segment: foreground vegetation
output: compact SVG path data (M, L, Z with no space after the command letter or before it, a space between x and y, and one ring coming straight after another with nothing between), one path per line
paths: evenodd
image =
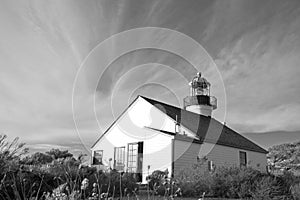
M213 172L209 173L202 170L202 163L196 164L175 174L175 178L171 178L167 171L156 171L147 178L148 183L142 187L137 184L134 175L126 173L119 173L113 170L105 171L97 171L94 167L83 166L82 161L83 155L76 158L67 151L62 151L58 149L53 149L45 153L36 153L31 155L27 155L27 150L22 143L18 143L17 139L10 143L6 141L6 136L0 136L0 199L16 200L30 199L34 200L43 199L47 200L64 199L137 199L197 199L201 198L210 199L214 198L251 199L300 199L300 179L287 170L285 170L279 175L265 174L249 168L218 168Z

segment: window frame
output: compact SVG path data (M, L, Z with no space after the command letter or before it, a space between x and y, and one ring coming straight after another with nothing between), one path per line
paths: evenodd
M245 151L239 151L239 161L240 167L247 167L247 152ZM244 155L244 157L241 156Z
M127 156L127 172L132 173L137 173L138 167L138 144L140 143L136 142L133 142L135 143L128 143L127 146L127 151L128 149ZM133 152L134 149L136 151L135 154L132 155L129 153ZM134 146L133 145L137 147L135 149L131 148L130 150L130 146ZM135 166L130 165L130 163L135 163Z
M122 146L118 147L114 147L114 169L116 169L118 171L124 171L125 166L125 162L126 148L125 146Z
M93 165L103 165L103 159L104 151L102 150L94 150L93 155ZM101 160L98 162L95 161L98 160L98 158L96 158L96 154L98 153L101 152L99 155L101 155Z

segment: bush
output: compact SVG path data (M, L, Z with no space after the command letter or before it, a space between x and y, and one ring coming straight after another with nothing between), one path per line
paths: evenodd
M112 172L100 172L101 176L100 177L99 184L100 182L100 187L102 187L102 191L104 191L110 195L108 196L120 196L121 191L122 192L124 196L124 193L128 194L133 195L134 191L136 191L138 187L137 182L133 174L127 173L120 173L114 170L110 171Z
M262 175L259 171L249 168L242 168L242 169L235 167L225 168L227 167L222 167L217 169L215 173L212 176L213 181L211 186L212 190L212 194L215 196L231 198L246 198L251 196L250 192L253 188L253 184L258 177Z
M212 178L211 174L210 174L204 170L204 165L207 166L202 162L198 162L200 163L195 164L188 168L183 169L177 172L174 176L176 181L177 181L177 185L182 191L182 195L185 197L197 197L201 196L204 192L209 195L210 195L211 191Z
M298 178L291 173L290 172L286 172L282 175L278 176L270 175L271 174L267 175L266 174L259 178L255 183L252 192L252 197L254 197L257 199L293 199L291 190L292 186L296 184Z
M296 184L291 187L291 194L294 200L300 200L300 183Z
M273 191L273 196L284 196L290 199L292 198L291 189L291 187L297 183L298 182L298 178L290 172L284 172L283 174L279 176L276 176L268 175L271 176L274 178L274 183L273 187L276 187L276 191Z
M119 196L124 193L126 187L126 194L130 194L134 193L137 187L136 182L132 174L122 173L121 174L113 170L109 172L97 172L96 168L81 165L81 157L76 159L67 151L61 151L57 149L52 150L46 153L36 153L30 156L25 157L21 160L21 156L28 152L23 143L19 144L16 138L12 143L6 142L6 136L0 136L0 199L40 199L43 195L43 199L56 199L58 196L70 199L85 199L93 195L98 198L101 193L106 193L110 196ZM47 156L48 154L53 156Z
M173 197L178 196L182 196L182 188L180 188L184 186L180 186L180 182L177 180L173 178L168 176L169 174L167 170L165 171L160 171L156 170L158 171L154 171L151 175L147 176L146 180L148 181L149 189L153 190L152 195L160 195L165 197L166 198L170 196Z
M198 197L204 192L209 196L227 198L239 198L244 199L248 198L261 199L288 198L292 198L291 186L300 181L299 178L295 177L292 173L285 172L282 176L276 176L269 174L261 173L261 172L250 168L226 167L219 167L212 173L207 171L203 171L203 164L201 163L182 170L176 174L176 178L178 180L178 185L182 190L183 196Z
M54 185L53 177L51 174L39 171L34 170L30 171L26 169L19 168L18 170L14 171L7 171L2 179L1 184L0 197L7 199L30 199L31 197L40 196L45 192L50 192L54 189L53 185Z
M147 182L148 181L149 187L152 191L156 186L162 185L165 179L166 178L168 177L168 173L165 171L155 170L157 171L155 171L150 175L146 177Z
M230 168L223 167L217 168L213 173L203 170L203 163L199 163L192 166L192 167L184 169L177 173L175 178L179 180L179 185L182 189L183 196L192 196L197 197L201 196L205 192L209 196L228 198L246 198L251 197L251 191L255 180L262 174L258 171L250 168L245 168L241 169L236 167L228 167Z
M253 198L259 200L266 200L273 199L274 195L273 197L274 192L277 192L277 188L273 185L276 185L273 183L275 183L273 178L269 176L265 176L267 177L263 177L255 183L255 185L254 189L251 193Z

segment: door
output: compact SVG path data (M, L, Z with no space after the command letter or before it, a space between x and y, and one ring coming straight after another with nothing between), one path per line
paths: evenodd
M142 182L143 166L143 142L139 142L138 145L138 156L137 171L137 178L138 182Z
M134 175L138 182L140 182L142 181L143 163L143 142L140 142L136 143L129 143L128 146L127 166L129 174L130 173L134 173Z

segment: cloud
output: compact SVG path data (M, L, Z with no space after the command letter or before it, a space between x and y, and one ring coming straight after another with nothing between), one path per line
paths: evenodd
M99 1L54 1L50 4L40 1L27 1L17 2L7 0L1 1L0 12L0 96L0 131L11 136L19 136L24 142L43 144L65 142L67 147L69 142L81 142L73 122L72 101L72 89L75 76L81 62L97 44L113 34L132 28L147 26L159 26L178 30L190 36L201 43L215 60L224 79L227 96L227 120L233 127L245 132L251 130L259 131L283 129L296 130L300 128L295 120L299 118L299 79L300 29L299 1L238 1L170 1L113 1L109 0ZM97 91L91 83L94 78L96 69L84 74L79 95L77 100L85 103L76 108L80 137L87 146L102 133L96 121L94 111L90 109L94 102L94 93L96 92L96 113L105 129L114 119L110 112L110 104L109 97L115 89L117 81L131 68L151 61L170 66L182 74L188 79L195 73L183 60L169 53L158 51L143 50L139 52L132 52L119 58L105 73L105 78L99 83ZM153 81L176 86L180 80L181 87L174 88L180 98L188 94L185 83L174 73L158 65L152 66L128 75L123 81L124 85L118 89L118 98L130 99L130 91L138 84L142 84ZM154 84L140 87L135 94L142 93L168 102L172 95L163 88ZM205 67L204 74L211 78L211 82L215 81L217 75ZM213 84L212 93L217 95L221 92L222 86ZM127 105L127 101L115 107L116 113L120 113ZM225 102L221 99L218 111L225 108ZM113 52L106 52L108 56ZM100 68L105 66L94 65Z
M6 16L0 19L2 30L0 34L1 39L0 52L1 73L0 76L1 101L0 106L1 113L0 117L1 131L12 136L20 136L22 140L26 141L42 137L46 140L54 136L49 134L49 129L57 130L74 129L74 124L72 119L71 100L72 85L75 73L78 67L78 52L72 47L73 43L67 36L68 32L61 29L59 25L55 23L55 16L47 16L48 12L42 12L42 7L32 2L27 3L23 2L17 5L10 1L6 1L1 8L1 13ZM11 21L7 25L5 20Z
M258 23L256 28L252 28L233 41L225 47L221 49L216 59L216 61L222 73L225 82L228 101L228 122L234 124L244 124L242 130L266 131L282 129L283 130L299 130L300 126L294 119L300 117L299 107L300 105L299 95L300 90L298 86L300 82L299 76L300 70L298 66L300 62L299 56L300 52L300 15L295 13L299 12L299 8L283 7L281 12L274 14L269 19L262 18ZM290 23L284 23L287 19Z
M300 110L300 104L289 104L287 105L283 105L276 107L272 107L271 109L267 109L260 112L256 116L256 113L244 114L240 112L238 113L233 113L231 117L230 121L234 127L243 132L258 132L281 131L294 131L299 130L299 126L298 122Z
M53 148L55 149L66 150L69 148L70 148L70 146L66 146L53 144L36 144L32 145L27 145L31 148L35 150L42 150L47 151Z

